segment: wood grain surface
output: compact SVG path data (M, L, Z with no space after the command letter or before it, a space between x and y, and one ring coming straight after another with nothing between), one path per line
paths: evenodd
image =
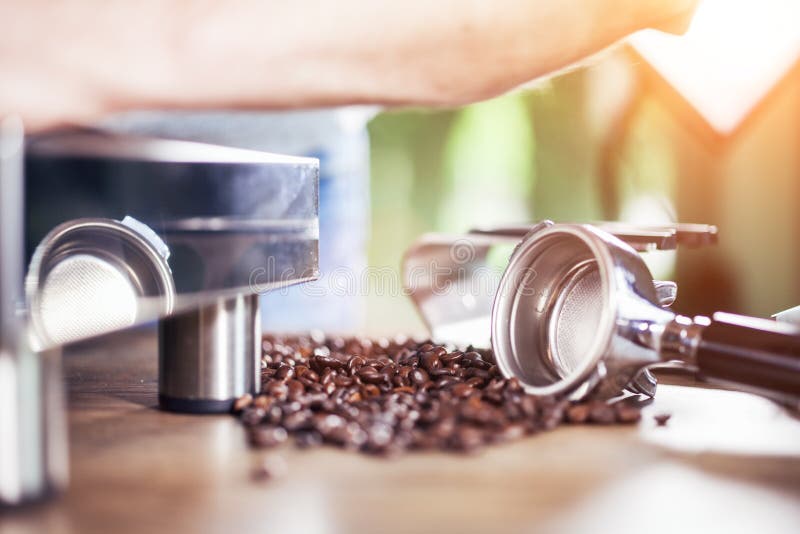
M152 330L118 334L71 349L64 359L69 391L71 483L67 492L49 503L1 513L0 533L217 533L482 532L797 532L800 524L800 422L771 403L746 394L681 386L661 386L656 400L638 426L569 426L469 456L421 452L385 461L328 448L302 452L289 446L270 452L249 450L239 423L231 416L192 416L160 412L156 407L156 343ZM286 462L287 475L268 482L254 481L252 472L266 457ZM666 427L657 427L652 415L666 411L673 415Z

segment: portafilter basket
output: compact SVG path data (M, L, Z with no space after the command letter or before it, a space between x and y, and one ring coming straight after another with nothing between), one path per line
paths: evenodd
M152 229L130 216L120 221L102 218L87 218L68 221L54 228L37 247L31 260L25 282L31 321L39 346L52 347L131 326L147 317L158 317L172 312L175 296L175 286L168 262L169 249Z
M499 369L506 377L516 377L528 393L539 395L568 394L578 397L599 389L606 395L621 391L639 373L650 365L677 360L695 369L702 379L765 395L796 406L800 400L800 329L767 320L717 313L711 318L699 317L692 319L678 315L660 306L652 276L640 255L631 247L610 233L592 225L547 223L537 226L517 246L501 279L494 301L491 320L491 341Z

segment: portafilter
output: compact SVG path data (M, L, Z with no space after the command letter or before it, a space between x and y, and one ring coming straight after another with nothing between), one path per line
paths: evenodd
M555 224L548 221L533 228L514 249L494 297L491 318L491 342L499 368L506 377L516 377L527 393L539 395L570 394L574 397L596 392L607 395L619 392L647 366L669 361L678 361L695 370L698 377L706 381L760 394L797 406L800 401L800 329L768 320L717 312L710 318L680 316L661 306L652 276L643 259L630 245L597 226L581 224Z

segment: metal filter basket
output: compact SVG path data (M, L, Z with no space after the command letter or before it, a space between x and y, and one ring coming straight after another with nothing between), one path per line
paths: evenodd
M638 253L613 236L590 225L546 224L532 232L520 242L512 256L497 290L492 311L491 329L492 343L500 369L505 375L517 377L529 393L544 395L570 393L578 389L590 390L604 378L612 376L612 389L621 390L648 364L658 362L658 356L637 342L642 322L667 323L675 314L661 307L651 275Z
M45 346L63 344L74 340L131 326L141 321L143 317L158 317L172 312L175 296L175 288L170 268L167 262L169 251L163 242L149 227L127 216L123 221L107 219L80 219L66 222L53 229L38 246L32 258L25 283L32 325L39 341Z

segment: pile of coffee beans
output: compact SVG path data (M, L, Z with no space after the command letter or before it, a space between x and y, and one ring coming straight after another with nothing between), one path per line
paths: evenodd
M292 436L298 447L313 447L324 443L362 452L385 455L413 449L443 449L469 452L488 444L503 442L554 428L563 423L633 423L640 419L639 409L631 404L599 401L572 403L563 399L526 395L516 380L503 378L495 364L491 351L471 349L464 350L403 338L374 340L362 338L327 337L313 334L298 336L265 336L262 345L262 394L255 397L247 395L237 400L234 409L247 429L250 442L257 447L271 447L284 443Z

